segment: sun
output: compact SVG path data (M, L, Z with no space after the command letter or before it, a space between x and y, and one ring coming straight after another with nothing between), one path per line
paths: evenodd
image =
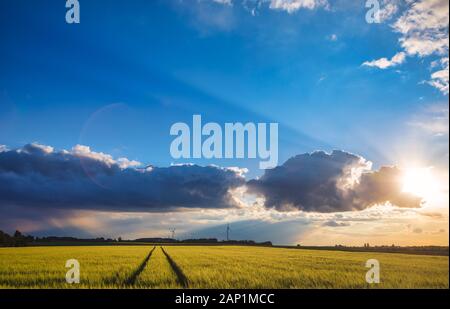
M432 172L432 168L408 168L404 169L403 180L403 186L402 191L421 197L428 200L432 199L436 194L438 190L438 184Z

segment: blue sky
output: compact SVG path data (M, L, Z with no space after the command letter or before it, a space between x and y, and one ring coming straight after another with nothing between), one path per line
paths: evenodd
M397 9L380 24L366 23L364 1L320 1L315 8L302 7L289 12L286 6L276 7L275 1L231 1L232 5L207 0L177 1L81 1L81 24L65 24L65 1L0 1L0 144L12 149L34 142L60 149L70 149L78 144L87 145L94 151L162 167L175 163L191 162L203 165L236 166L249 168L248 178L260 176L265 172L258 169L258 160L174 160L170 155L170 125L180 121L190 123L193 114L201 114L205 122L277 122L280 126L279 165L295 155L319 150L330 151L338 149L357 154L373 162L375 167L402 163L404 157L397 154L414 144L416 151L412 156L427 165L440 166L448 170L448 133L444 125L443 132L421 132L420 128L429 129L435 115L429 107L441 106L448 123L448 93L430 85L431 73L441 70L435 64L447 57L447 88L448 84L448 42L446 51L435 50L429 53L413 53L398 40L408 35L394 30L393 24L414 7L404 1L381 1L383 5L394 3ZM385 57L389 59L399 52L407 53L406 60L383 69L362 63Z
M64 23L65 6L43 1L38 6L23 0L13 4L6 2L2 4L2 35L1 68L2 101L8 102L1 112L12 113L18 118L0 134L4 144L17 147L25 142L36 141L60 148L69 148L78 142L86 143L96 150L123 155L144 162L161 165L170 164L172 160L168 151L171 138L168 133L171 124L178 121L189 121L194 113L203 114L205 121L226 122L269 120L280 123L280 155L284 160L296 153L320 149L341 148L370 157L381 164L383 159L359 133L372 132L370 139L380 138L380 121L384 130L400 132L408 117L426 102L443 101L442 94L431 86L417 84L429 78L428 59L412 58L399 68L404 73L380 71L360 66L364 61L394 54L400 49L397 43L398 36L389 29L389 24L367 24L364 18L366 10L362 4L346 6L334 12L323 10L302 10L293 14L263 8L258 16L253 16L242 7L192 1L134 1L126 6L119 1L110 1L107 5L94 1L81 3L82 22L77 26ZM107 112L80 138L80 133L91 115L106 105L124 104ZM219 24L201 19L202 14L223 15L228 19ZM98 125L109 132L95 132ZM293 133L299 134L295 141Z

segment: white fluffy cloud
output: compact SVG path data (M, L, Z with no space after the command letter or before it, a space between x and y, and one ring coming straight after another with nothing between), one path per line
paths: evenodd
M248 8L249 2L253 2L253 9L251 9L252 15L254 15L256 10L260 8L264 4L268 4L270 9L275 10L285 11L290 14L295 12L301 9L307 9L311 10L319 8L329 8L328 0L241 0L244 7ZM227 5L232 5L234 1L230 0L212 0L213 2L222 4Z
M446 58L442 58L440 61L442 68L441 70L435 72L431 75L431 79L428 83L433 86L440 90L442 93L447 94L449 93L449 59L448 57Z
M301 9L311 9L309 10L315 9L321 7L325 7L326 9L329 5L327 0L270 0L270 5L268 6L272 9L281 10L287 11L288 13L292 13Z
M77 145L72 148L71 153L77 157L88 158L105 163L109 166L114 165L118 165L122 169L140 166L142 164L139 162L134 160L130 160L127 158L118 158L116 161L111 155L100 152L91 151L90 147L82 145ZM52 148L50 152L53 152L53 148Z
M391 20L396 16L398 16L391 25L393 30L400 34L399 43L403 50L394 55L390 59L386 57L364 62L363 66L385 69L400 65L405 62L407 57L411 57L416 56L421 58L428 57L438 57L440 61L434 61L435 65L432 67L435 71L431 73L430 79L424 82L440 90L444 94L449 94L449 73L448 62L449 40L448 32L449 18L449 5L448 0L381 0L380 5L379 18L381 22ZM241 0L240 2L255 15L257 11L263 5L268 5L269 9L283 11L291 14L302 9L306 9L311 10L319 8L329 9L330 5L328 0ZM214 2L231 6L234 0L210 0ZM332 36L329 40L335 40ZM249 6L249 2L254 4ZM401 11L404 7L408 7L402 11Z
M213 2L220 3L218 4L232 5L232 0L213 0Z
M379 18L381 22L382 22L386 21L390 19L398 12L399 8L399 1L401 0L382 0L379 14Z
M405 11L403 15L399 17L393 25L394 30L402 34L400 41L401 45L409 55L428 56L432 54L445 54L448 50L449 45L448 41L449 9L449 4L447 0L422 0L413 3L409 9Z
M449 20L449 5L448 0L419 0L417 1L406 1L409 6L393 24L392 27L394 31L400 34L399 42L404 51L396 55L390 60L383 58L372 61L364 62L363 65L385 69L402 63L406 56L417 56L421 58L432 56L441 57L440 61L434 63L440 65L439 70L432 73L430 79L427 83L438 89L444 94L449 94L449 75L448 62L449 40L448 32ZM396 13L399 7L394 3L389 3L383 8L381 14L384 20Z
M407 55L403 52L399 52L390 59L388 59L384 57L382 58L377 60L367 61L363 63L363 66L376 67L380 69L384 69L401 64L405 61Z

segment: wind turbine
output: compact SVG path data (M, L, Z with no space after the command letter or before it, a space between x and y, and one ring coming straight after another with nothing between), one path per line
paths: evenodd
M229 233L231 230L229 224L227 224L226 233L226 237L228 242L229 240Z

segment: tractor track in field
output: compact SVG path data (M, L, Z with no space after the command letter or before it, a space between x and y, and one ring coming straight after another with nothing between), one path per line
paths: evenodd
M163 247L160 247L165 256L166 256L167 260L177 277L177 280L182 287L184 288L188 288L189 286L189 281L187 277L185 275L182 270L170 256L164 249Z
M139 275L140 275L147 265L152 255L156 248L156 246L153 247L153 248L142 262L138 267L128 278L124 280L123 285L128 286L130 286L134 285Z

